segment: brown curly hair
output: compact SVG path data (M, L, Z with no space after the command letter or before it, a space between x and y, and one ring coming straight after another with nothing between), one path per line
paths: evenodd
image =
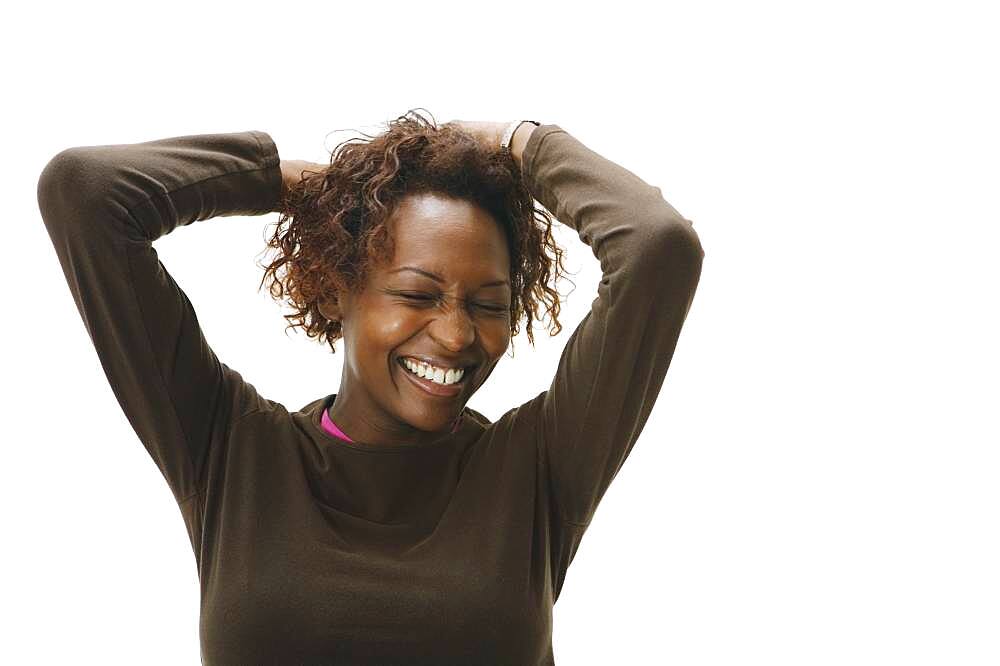
M521 316L526 318L526 334L533 346L532 322L543 302L551 323L551 337L561 332L559 293L548 284L566 273L562 263L563 252L552 237L552 217L535 203L510 155L486 145L467 132L447 123L441 126L412 110L390 122L383 134L345 140L331 154L330 165L321 172L308 172L297 184L289 186L281 201L279 222L266 245L279 251L275 260L266 266L260 285L271 275L270 294L277 300L287 295L294 312L285 316L289 328L302 327L308 337L327 343L334 354L334 342L342 336L341 321L326 318L319 310L320 303L336 302L336 292L358 293L374 266L393 257L393 241L386 222L403 198L414 193L433 192L469 201L484 208L502 227L509 247L512 300L510 305L511 339L518 334Z

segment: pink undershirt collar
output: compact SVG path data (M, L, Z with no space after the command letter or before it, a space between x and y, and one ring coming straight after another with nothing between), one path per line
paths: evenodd
M334 436L349 442L355 441L345 434L330 418L328 413L328 409L324 409L322 416L322 426L325 431ZM458 428L461 418L456 420L451 432L454 433Z

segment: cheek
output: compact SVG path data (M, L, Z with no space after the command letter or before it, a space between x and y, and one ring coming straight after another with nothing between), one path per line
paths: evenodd
M418 310L404 307L395 307L389 306L384 309L379 326L378 332L382 339L400 342L404 341L422 328L425 324L426 317Z
M384 356L393 351L420 330L421 324L420 318L400 308L390 307L383 308L379 316L372 317L368 320L364 333L367 346L373 354Z
M493 357L499 357L508 349L511 336L509 324L507 320L500 320L480 327L480 334L483 345L489 355Z

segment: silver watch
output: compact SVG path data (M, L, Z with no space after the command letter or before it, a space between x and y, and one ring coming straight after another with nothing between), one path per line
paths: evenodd
M519 126L524 123L527 122L533 123L536 127L541 125L539 122L531 120L521 120L517 121L514 121L508 125L502 137L500 145L501 150L506 153L510 153L510 143L514 134Z

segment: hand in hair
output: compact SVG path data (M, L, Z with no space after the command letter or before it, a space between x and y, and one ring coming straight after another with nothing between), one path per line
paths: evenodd
M287 193L291 187L297 184L309 174L325 172L329 167L328 165L299 160L280 160L280 167L282 183L280 201L284 201Z
M495 149L499 147L504 130L509 123L505 122L477 121L473 121L451 120L444 125L454 126L472 135L490 148Z
M472 121L453 120L444 124L454 126L470 134L491 149L499 148L503 134L510 122ZM529 136L536 126L530 123L523 123L516 131L510 143L511 156L519 168L521 165L521 154Z

